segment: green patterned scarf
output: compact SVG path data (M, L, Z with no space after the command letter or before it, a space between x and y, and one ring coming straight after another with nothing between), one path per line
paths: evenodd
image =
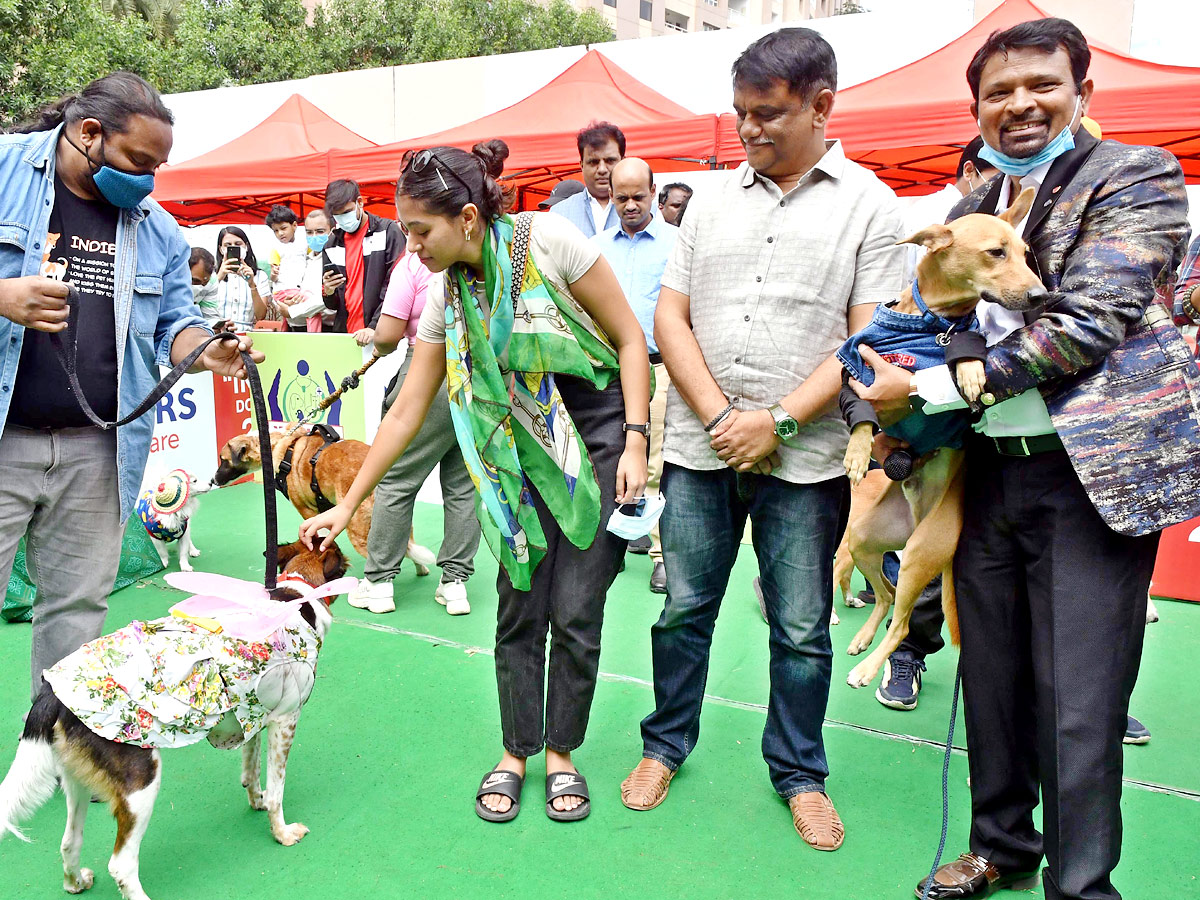
M517 589L529 590L532 573L546 552L546 541L528 487L535 487L567 538L580 549L590 546L600 525L600 489L586 448L555 385L556 373L584 378L598 389L606 388L618 371L617 355L609 339L587 313L570 296L561 296L542 275L529 253L518 299L512 300L514 220L506 215L491 223L483 247L484 284L489 310L482 306L466 267L458 263L445 276L447 384L453 424L466 466L477 489L479 518L489 546Z

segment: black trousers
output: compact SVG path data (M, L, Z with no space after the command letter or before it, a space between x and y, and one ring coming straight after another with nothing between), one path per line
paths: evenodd
M1108 529L1088 499L1064 450L1021 458L1002 457L981 437L968 446L964 526L954 566L962 637L962 672L972 798L970 849L1005 871L1033 871L1045 855L1044 889L1047 900L1114 900L1121 897L1109 879L1121 853L1122 738L1142 651L1148 588L1157 551L1158 533L1132 538ZM1033 815L1041 788L1044 836L1034 828Z
M530 591L516 591L502 567L497 578L498 610L495 657L504 749L518 757L534 756L544 745L560 752L569 752L583 744L598 672L605 595L617 575L627 544L604 528L615 507L616 468L625 447L623 396L617 379L603 392L578 379L559 375L555 383L588 450L601 496L600 524L595 540L585 551L575 547L563 533L535 489L530 491L547 541L547 552L534 572ZM547 679L546 639L548 631L551 637Z

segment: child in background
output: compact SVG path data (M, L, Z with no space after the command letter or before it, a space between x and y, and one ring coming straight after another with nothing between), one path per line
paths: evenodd
M215 320L217 313L217 284L214 276L216 264L213 254L206 249L197 247L192 249L189 261L195 303L207 320Z
M288 323L290 331L308 331L307 318L314 312L318 313L325 308L318 292L306 291L304 283L309 254L306 240L297 240L298 218L289 207L275 204L270 210L265 221L275 234L280 246L271 252L271 275L275 311Z

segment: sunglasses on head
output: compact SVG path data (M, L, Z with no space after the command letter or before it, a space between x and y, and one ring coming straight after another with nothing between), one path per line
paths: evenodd
M408 171L419 174L433 164L434 171L442 185L444 190L449 191L449 186L442 174L443 170L447 172L467 190L468 202L472 202L472 192L470 186L449 166L430 149L418 151L407 150L401 160L401 174Z

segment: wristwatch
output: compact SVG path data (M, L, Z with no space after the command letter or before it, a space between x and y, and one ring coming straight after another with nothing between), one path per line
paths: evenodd
M622 433L633 431L641 433L648 440L650 436L650 422L642 424L623 423L622 428Z
M768 408L775 422L775 433L782 440L790 439L798 433L799 427L798 422L777 403Z

